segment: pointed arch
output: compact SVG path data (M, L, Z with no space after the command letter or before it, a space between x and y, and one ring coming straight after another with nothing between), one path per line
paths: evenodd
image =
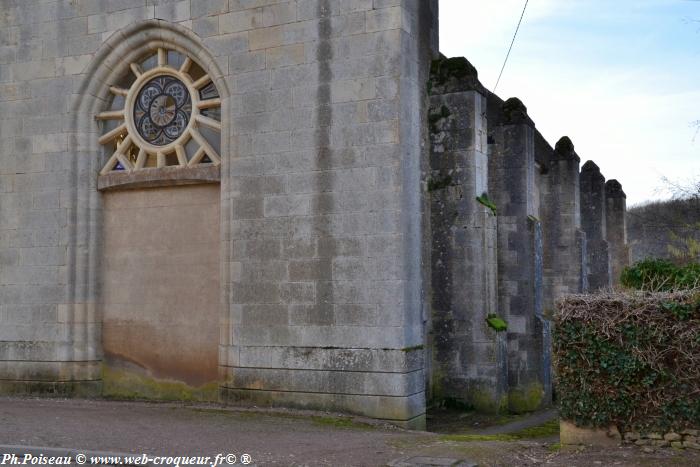
M221 162L226 165L226 156L229 152L228 121L225 116L229 115L229 88L224 74L214 56L207 50L198 36L184 26L157 19L151 19L134 23L112 34L99 48L74 89L69 129L70 135L65 169L71 189L61 196L61 203L65 203L69 210L67 300L64 319L71 324L66 340L73 342L71 359L99 364L102 357L101 319L97 305L100 299L100 261L102 250L102 200L97 188L97 180L102 164L98 156L100 152L98 114L105 109L111 96L122 91L117 85L118 79L130 65L149 52L161 49L178 51L187 57L195 57L217 88L221 107ZM228 257L226 245L222 245L221 261ZM222 226L226 221L226 214L222 208Z

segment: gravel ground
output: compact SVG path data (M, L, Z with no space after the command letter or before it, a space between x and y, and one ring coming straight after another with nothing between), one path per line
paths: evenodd
M556 452L556 438L515 441L449 441L444 436L432 433L404 431L359 418L343 418L315 412L252 410L225 408L214 405L192 405L177 403L117 402L112 401L9 398L0 398L0 445L73 449L77 450L170 456L215 456L219 454L250 454L253 465L290 466L370 466L456 465L505 466L551 465L556 466L689 466L700 465L700 453L663 450L648 455L635 447L603 450L587 449L581 452Z

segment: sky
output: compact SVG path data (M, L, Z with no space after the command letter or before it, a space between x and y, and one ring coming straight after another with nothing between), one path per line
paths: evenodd
M700 179L700 136L692 123L700 119L700 0L530 0L510 57L496 92L502 98L519 97L539 130L552 145L563 135L571 137L582 164L590 159L595 161L607 179L619 179L627 196L628 206L671 196L663 177L681 184ZM524 4L525 0L440 0L440 49L447 57L464 56L478 69L481 83L493 90Z

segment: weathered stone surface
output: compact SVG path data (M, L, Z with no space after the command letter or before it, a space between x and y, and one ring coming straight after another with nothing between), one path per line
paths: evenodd
M606 201L606 223L607 239L609 246L611 265L611 277L613 284L619 284L622 269L628 265L630 256L627 243L626 220L626 196L620 183L616 180L608 180L605 185Z
M104 381L104 394L115 397L130 395L152 397L141 385L145 378L176 381L191 387L216 384L218 378L219 294L219 229L205 227L217 225L220 217L218 185L204 185L107 192L104 196L103 219L104 224L101 304L102 340L106 368L132 384L130 391L115 376Z
M544 240L544 309L553 312L555 299L565 293L578 293L587 291L587 275L585 270L586 256L586 235L581 229L581 219L579 173L579 158L574 149L572 141L567 137L562 137L557 143L555 149L551 154L544 189L540 191Z
M503 371L498 371L505 363L505 336L490 329L485 322L487 315L497 310L496 277L492 272L496 269L496 219L493 212L476 200L488 189L487 146L486 142L485 95L475 90L450 91L441 84L445 70L437 70L434 63L430 83L435 83L431 92L428 118L431 135L430 169L427 173L427 189L430 200L432 246L431 250L432 320L432 364L434 369L429 393L433 399L453 399L486 411L501 410L507 389ZM462 82L451 77L455 86Z
M147 188L204 183L216 183L220 182L220 166L182 168L178 167L156 170L146 170L127 173L109 173L105 175L99 175L97 182L97 190L104 190L129 189Z
M598 167L593 161L587 161L581 169L580 177L581 217L582 230L586 233L587 251L587 277L589 289L592 291L611 286L611 265L607 240L606 219L605 180Z
M498 235L497 246L498 268L498 304L497 309L508 323L507 337L508 357L508 409L517 413L535 410L551 401L550 370L546 364L549 360L548 325L543 316L543 246L542 225L540 219L540 201L536 187L535 129L522 102L514 97L502 103L494 95L489 100L489 115L496 115L500 125L490 127L488 167L490 198L497 207Z

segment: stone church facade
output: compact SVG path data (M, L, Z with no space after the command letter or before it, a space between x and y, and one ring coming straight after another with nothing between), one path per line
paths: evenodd
M606 182L592 161L582 166L568 137L551 147L540 134L519 99L503 101L480 85L476 71L465 59L448 59L438 54L438 0L0 0L0 393L224 401L233 404L276 405L356 413L411 427L423 427L427 403L452 400L484 410L531 411L551 401L548 316L558 295L609 286L627 260L624 192L616 180Z

